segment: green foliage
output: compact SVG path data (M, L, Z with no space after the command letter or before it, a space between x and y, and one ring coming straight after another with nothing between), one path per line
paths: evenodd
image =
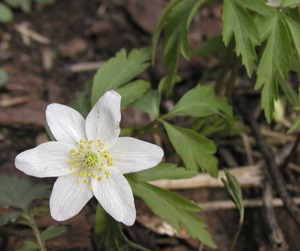
M184 168L180 167L179 166L178 168L176 164L168 163L164 163L160 164L155 167L139 172L131 174L130 173L130 177L132 177L137 180L149 181L161 179L182 179L189 178L193 177L199 173L197 172L192 170L188 170Z
M0 87L6 83L8 79L8 75L1 67L0 69ZM1 18L1 2L0 4L0 20ZM1 19L0 21L1 23Z
M14 222L22 213L19 211L15 212L9 213L8 214L4 214L0 215L0 226L6 225L6 224L10 222Z
M282 0L280 6L284 8L285 7L295 7L300 4L300 0Z
M184 114L197 117L201 117L208 116L213 114L217 114L222 115L231 119L233 119L232 109L227 103L225 98L219 98L215 95L213 87L207 86L198 86L193 89L187 92L178 102L173 109L169 112L168 116L178 113Z
M115 57L110 59L104 64L100 68L97 72L93 79L92 94L91 100L93 106L97 101L106 91L111 90L115 90L119 87L123 85L131 80L146 69L149 65L149 63L145 63L150 59L150 50L147 48L143 48L141 49L135 49L131 51L127 57L126 53L124 49L117 53Z
M226 180L222 178L222 181L225 187L229 197L234 203L237 207L240 213L243 212L244 208L243 204L242 193L241 188L236 178L232 175L231 175L227 169L224 169L226 177L227 180Z
M269 123L272 119L272 115L274 111L274 100L278 100L278 81L279 77L286 79L287 74L290 68L291 62L291 39L285 20L285 16L278 12L274 12L272 16L265 17L269 25L269 29L267 32L267 43L261 59L259 65L257 72L257 80L255 86L256 89L263 88L262 95L262 107L264 108L266 117Z
M159 112L160 96L157 90L152 90L152 89L148 91L143 97L133 104L134 107L146 112L154 116L154 117L158 117L159 116Z
M81 92L77 92L74 101L73 99L71 103L69 103L69 106L78 111L81 115L86 116L87 116L91 109L91 100L90 95L91 91L92 81L88 81L85 85L83 90Z
M192 238L195 238L207 245L214 248L216 246L210 235L206 229L206 225L201 218L200 218L193 213L194 212L201 211L199 207L186 199L177 194L172 192L149 184L143 181L137 180L133 178L133 176L128 175L127 178L130 184L135 195L143 199L152 210L157 215L161 218L167 221L179 232L181 224L188 232Z
M57 236L65 232L66 230L67 232L67 227L63 226L62 226L53 225L49 227L42 232L41 237L43 241L45 241L52 238Z
M244 219L244 208L241 188L236 178L232 175L231 175L227 169L224 169L227 180L223 179L222 180L223 184L224 184L229 197L233 202L236 206L238 208L240 217L239 218L238 228L233 239L229 249L227 249L231 251L234 250L238 237L242 228L243 223Z
M287 133L291 133L297 131L300 126L300 116L297 116L294 120L292 125L289 129Z
M0 3L0 22L3 23L8 23L12 21L13 19L13 13L10 8L5 5L6 4ZM3 70L1 69L0 75L0 85L2 81L1 80L4 77L2 76L1 75L3 74Z
M123 232L120 223L114 220L111 216L107 214L100 204L97 205L96 216L96 220L94 228L94 233L97 235L102 235L104 238L104 245L106 249L121 250L120 245L120 241L124 242L125 243L136 250L149 251L151 251L147 249L129 240Z
M165 66L169 73L161 83L159 87L159 92L167 92L168 95L170 95L173 87L177 80L177 71L179 55L180 54L187 59L189 59L190 55L189 43L188 38L188 33L189 27L193 17L198 9L204 2L204 0L187 0L183 1L179 0L172 0L169 4L165 9L157 24L152 40L152 61L154 62L155 53L159 37L164 28L164 38L162 52L164 56L163 61Z
M226 49L222 40L222 36L220 35L216 35L209 38L205 41L197 46L197 48L193 50L193 54L198 55L204 57L206 57L219 54L225 54L223 53L227 50Z
M208 172L211 176L216 177L218 176L217 161L216 157L213 155L216 150L214 143L205 137L191 130L175 126L172 125L166 122L163 122L169 138L172 144L176 151L182 158L187 168L188 169L196 171L200 168L204 172Z
M35 2L39 4L45 5L50 4L52 4L56 1L54 0L4 0L6 4L14 8L19 8L21 9L25 12L29 12L31 9L33 2Z
M233 34L236 44L236 53L238 56L242 55L242 61L246 68L248 75L251 76L256 58L255 46L259 45L259 35L258 30L256 26L252 17L248 14L246 10L240 6L238 0L224 0L223 12L222 16L223 24L223 39L226 46L228 46L230 42Z
M300 59L300 27L298 23L291 18L287 16L284 16L284 20L286 23L290 33L292 42L294 46L297 55L298 63ZM300 71L300 68L297 70Z
M26 241L28 242L24 242L26 243L19 249L16 251L36 251L40 250L40 247L38 246L39 245L31 241Z
M49 196L50 192L50 186L43 184L33 184L30 179L15 176L0 175L0 205L3 205L18 208L26 211L33 200L39 198Z
M136 80L136 81L129 83L117 89L117 92L122 96L121 103L121 109L125 108L126 106L135 102L145 95L149 90L151 85L149 82L142 80Z

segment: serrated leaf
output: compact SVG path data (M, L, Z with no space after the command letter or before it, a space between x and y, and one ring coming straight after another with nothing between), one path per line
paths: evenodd
M216 247L216 246L209 233L206 229L206 225L204 221L200 218L191 212L201 211L199 207L186 199L175 193L155 186L149 184L145 182L141 182L134 179L129 178L128 180L132 188L134 194L139 197L143 199L156 215L167 221L178 231L180 231L180 225L186 228L191 237L199 240L205 244L211 247Z
M222 114L230 119L233 118L232 109L227 103L225 98L218 98L215 94L213 87L207 86L198 86L193 89L187 92L178 102L175 106L169 113L168 116L176 113L180 113L192 116L201 117L208 116L214 114Z
M42 232L41 237L43 241L45 241L52 238L57 236L65 232L66 230L67 232L67 227L63 226L53 225L49 227Z
M35 251L40 250L40 248L38 244L31 241L26 241L24 245L19 249L16 251Z
M14 212L6 214L1 214L0 217L0 226L6 225L8 222L12 222L16 220L22 213L23 212L17 211L15 212Z
M270 16L271 22L270 33L267 42L266 47L261 58L257 72L257 78L255 86L255 90L263 87L262 98L262 106L265 111L265 115L269 123L272 119L272 115L274 111L274 100L278 98L278 80L279 76L285 79L290 68L291 60L291 39L286 25L281 14L276 12L274 16Z
M235 2L243 7L253 11L259 14L264 16L269 15L272 10L271 8L266 5L266 0L257 0L253 1L245 0L239 0Z
M126 52L123 48L116 56L110 59L104 64L101 67L97 72L93 79L92 94L92 105L94 105L97 101L105 92L110 90L114 90L119 87L131 80L146 69L149 65L149 63L145 63L150 59L150 48L144 48L140 49L133 49L127 57Z
M300 28L299 24L289 17L285 16L283 16L284 19L290 32L293 44L295 48L297 56L297 60L299 64L300 58ZM300 70L299 68L298 71Z
M152 90L152 89L148 91L143 97L133 104L133 108L134 107L150 114L154 116L154 117L158 117L159 115L159 110L160 96L157 90Z
M213 142L201 135L191 130L171 125L166 122L162 122L167 132L169 138L172 144L176 151L182 158L185 164L187 169L197 171L200 167L201 171L209 173L211 176L216 178L218 176L217 159L213 154L216 152L216 148Z
M3 23L8 23L12 21L13 19L13 13L11 9L4 4L2 3L0 3L0 22ZM1 84L1 79L0 82Z
M136 81L129 83L121 87L116 90L121 96L122 97L121 102L121 109L124 109L126 106L135 102L145 95L149 90L151 85L150 82L143 80L136 80Z
M299 116L295 118L292 125L289 129L287 133L289 134L297 130L300 126L300 116Z
M224 0L223 12L222 16L223 24L223 31L222 33L223 37L223 41L227 47L233 35L235 39L236 45L236 52L237 56L242 56L242 62L245 66L247 71L248 76L251 76L253 71L254 63L257 57L256 55L255 48L259 43L259 35L258 30L252 17L248 13L245 9L238 5L236 0Z
M188 170L185 168L179 167L178 168L176 164L168 163L162 163L152 168L142 171L135 173L129 174L130 177L134 177L136 180L147 181L151 181L161 179L182 179L189 178L193 177L199 173L197 172L192 170Z
M30 179L16 176L0 175L0 205L4 205L19 208L27 211L29 206L34 199L45 197L50 195L50 186L43 184L33 184Z
M168 74L165 79L164 85L159 89L162 91L166 91L169 96L173 86L176 82L177 70L179 55L180 54L187 59L189 59L190 55L188 36L189 27L193 17L198 9L204 2L204 0L187 0L183 1L177 0L172 0L163 12L159 20L154 33L152 40L152 61L154 61L155 52L159 37L164 27L163 55L163 59L164 65L168 71Z

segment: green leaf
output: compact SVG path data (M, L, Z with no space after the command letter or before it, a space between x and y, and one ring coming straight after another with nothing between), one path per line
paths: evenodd
M4 214L0 215L0 226L6 225L7 223L15 221L22 213L23 212L17 211L16 212L8 213L9 214Z
M5 84L7 82L8 78L8 73L7 75L6 71L4 71L1 67L0 69L0 88L1 86L1 85ZM1 17L1 12L0 15Z
M135 102L145 95L149 90L151 85L148 81L142 80L136 80L136 81L129 83L121 87L116 90L121 96L122 97L121 102L121 109L124 109L126 106Z
M162 91L166 91L169 96L173 86L176 82L177 70L179 55L180 53L187 59L189 59L190 55L188 36L188 30L193 17L198 9L204 2L204 0L187 0L183 1L179 0L172 0L169 4L164 10L160 18L156 27L152 40L152 62L154 62L155 52L159 37L164 28L163 54L163 59L164 65L168 71L168 74L166 78L163 86Z
M69 103L69 106L76 110L82 115L86 117L90 111L92 107L91 106L91 100L90 95L91 91L92 81L88 81L85 85L84 89L80 92L77 92L74 101L73 99L71 103Z
M6 3L11 6L15 8L20 8L25 12L29 12L31 8L31 0L5 0Z
M229 248L229 250L234 250L238 237L242 228L243 223L244 219L244 208L242 194L241 188L236 178L232 175L231 175L227 169L224 169L227 181L224 179L222 179L223 184L224 184L229 197L233 202L235 204L239 211L239 219L238 228L236 232Z
M297 116L294 120L294 121L292 125L289 129L287 133L289 134L297 130L300 126L300 116Z
M97 101L105 92L110 90L114 90L119 87L131 80L146 69L149 65L149 63L145 63L150 59L150 52L149 48L144 48L140 49L132 49L127 58L126 51L123 49L117 53L115 57L110 59L104 64L100 68L97 72L93 79L92 96L92 105L94 105Z
M277 12L272 16L268 17L270 24L270 30L266 46L261 59L259 65L257 72L257 78L255 86L255 90L263 87L262 96L262 106L265 111L265 115L269 123L272 119L272 115L274 111L274 102L278 97L278 77L285 79L290 68L291 62L291 38L287 28L287 26L282 15Z
M193 50L193 54L195 54L203 57L214 56L218 53L224 53L226 49L223 42L222 37L221 35L216 35L209 38Z
M176 151L182 158L187 168L187 169L196 171L200 168L204 172L208 172L211 176L216 177L218 176L217 159L213 154L216 152L216 148L213 142L201 135L191 130L174 126L166 122L163 122L165 128L167 132L169 138L172 144Z
M152 89L148 91L143 97L133 104L133 108L134 107L150 114L154 116L154 117L158 117L159 115L159 110L160 96L157 90L152 90Z
M114 250L121 250L120 247L119 243L121 240L127 244L130 247L134 248L135 250L150 251L150 250L139 245L129 240L123 232L121 226L121 224L115 220L104 210L100 204L97 204L96 215L96 217L94 229L94 233L97 235L102 235L104 238L104 247L109 250L113 249Z
M176 113L180 113L192 116L202 117L214 114L222 114L231 119L233 118L232 108L228 105L225 98L219 98L215 95L213 87L207 86L198 86L193 89L187 92L178 102L168 115L172 115Z
M0 175L0 205L4 205L18 208L22 209L26 211L33 200L39 198L45 197L50 195L50 186L43 184L33 184L30 179L16 176Z
M6 4L0 3L0 22L3 23L8 23L12 21L13 19L13 13L10 8L5 5ZM1 74L0 76L0 85L1 83ZM2 68L1 70L3 71Z
M182 179L189 178L193 177L199 173L197 172L192 170L188 170L184 168L180 167L179 166L178 168L176 164L168 163L164 163L160 164L155 167L142 171L135 173L129 174L130 177L134 177L135 180L149 181L161 179Z
M247 71L248 76L251 76L253 71L254 63L257 57L256 55L255 48L259 43L259 35L258 30L252 17L248 13L245 9L238 5L238 1L234 0L224 0L223 12L222 16L223 24L223 30L222 34L225 45L228 46L233 34L235 39L236 45L236 52L237 56L242 56L242 62L245 66Z
M41 237L43 241L45 241L52 238L57 236L65 232L66 230L67 232L67 228L68 227L64 226L53 225L49 227L42 232Z
M149 184L145 182L141 182L131 178L128 179L134 194L139 197L143 199L156 215L167 221L178 231L180 231L180 225L186 228L191 237L199 240L210 247L215 248L216 246L209 233L206 229L206 225L204 221L193 213L194 212L201 211L199 207L186 199L175 193L155 186Z
M291 8L295 7L300 4L300 0L282 0L280 6L283 7L293 7Z
M237 179L232 175L231 175L227 169L224 169L227 181L226 180L222 178L222 181L225 186L226 190L227 191L230 198L232 200L239 210L241 213L244 209L242 195L241 187L240 186Z
M261 15L266 16L270 14L271 11L272 13L272 8L266 5L266 0L257 0L253 1L245 0L240 0L236 1L236 3L243 7L255 12Z
M55 0L35 0L35 2L39 4L46 5L55 3Z
M35 251L40 250L40 248L38 244L31 241L26 241L24 245L19 249L16 251Z
M299 24L289 17L285 16L283 16L284 19L290 32L290 33L292 40L294 46L296 51L298 63L300 60L300 28ZM298 70L300 70L299 68Z

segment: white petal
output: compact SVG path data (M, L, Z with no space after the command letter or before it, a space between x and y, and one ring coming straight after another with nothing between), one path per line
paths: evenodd
M81 139L84 140L86 139L85 130L85 120L80 113L73 109L67 106L58 104L51 104L47 106L46 112L46 116L47 122L51 131L53 135L57 141L61 141L73 143L77 142Z
M94 106L91 111L88 115L86 119L86 133L88 140L99 140L104 143L104 146L106 149L113 145L120 133L119 125L121 117L120 108L121 96L117 92L113 91L109 91L104 94L98 101Z
M161 160L164 154L162 148L156 145L133 138L127 137L119 137L114 146L110 150L111 154L110 155L113 159L114 167L116 168L123 174L140 171L156 166Z
M130 226L134 224L136 217L136 213L134 204L134 200L131 188L128 182L122 174L117 171L112 170L108 179L104 176L101 181L94 179L92 184L93 190L95 196L106 212L112 216L116 221L122 222L126 225Z
M69 151L74 146L70 143L50 141L42 144L32 149L24 151L18 155L15 160L15 166L20 170L29 175L40 177L56 177L65 175L70 174L71 171L68 168L69 164L67 162L70 157Z
M71 175L66 175L68 176L63 176L58 178L54 185L50 199L50 211L51 215L55 220L59 221L63 221L68 219L78 214L81 210L86 204L93 196L93 192L89 189L88 184L82 182L76 183L75 180L77 178Z

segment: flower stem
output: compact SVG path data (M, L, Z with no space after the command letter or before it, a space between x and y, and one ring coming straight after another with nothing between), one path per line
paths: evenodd
M236 232L229 248L228 251L233 251L237 242L240 232L242 228L244 217L244 207L240 212L239 222L237 231Z
M39 246L40 250L41 251L47 251L45 244L45 243L42 238L41 235L40 231L35 221L32 216L28 213L27 212L24 216L25 219L30 223L29 225L32 229L35 235L35 237Z

